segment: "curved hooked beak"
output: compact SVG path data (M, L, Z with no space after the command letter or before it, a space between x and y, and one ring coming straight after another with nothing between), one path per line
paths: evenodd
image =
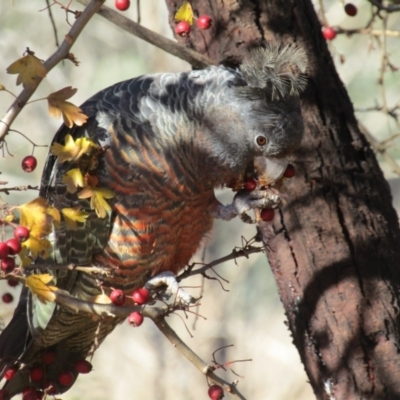
M254 159L254 167L258 174L258 178L261 185L264 186L272 185L282 177L289 163L288 159L284 158L265 157L259 156Z

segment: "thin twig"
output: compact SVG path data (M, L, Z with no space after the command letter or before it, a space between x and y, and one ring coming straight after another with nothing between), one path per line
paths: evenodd
M67 57L68 57L69 51L88 22L106 0L92 0L87 2L87 6L79 17L72 26L65 39L57 50L44 62L44 66L48 72L61 61ZM8 132L8 130L12 123L19 114L26 103L36 90L43 78L37 77L32 85L28 86L22 90L17 98L10 107L2 119L3 124L0 124L0 142L4 141L4 139Z
M210 65L216 64L213 60L193 50L183 46L150 30L135 22L125 17L119 13L106 6L103 6L99 9L98 14L126 31L139 38L158 47L163 50L189 63L196 68L205 68ZM80 3L85 5L89 4L89 0L76 0Z
M386 12L390 13L395 12L399 12L400 10L400 5L386 5L382 4L382 2L378 0L369 0L369 2L375 6L380 10L386 11Z
M9 188L0 188L0 192L2 192L6 194L9 194L10 191L20 191L35 190L39 190L39 187L37 186L25 185L27 186L17 186Z
M234 249L231 253L226 256L222 257L211 262L198 269L189 268L189 269L185 271L177 277L178 282L190 276L201 274L203 274L208 270L212 268L217 265L221 264L227 261L236 259L242 257L247 257L251 254L263 252L265 251L265 246L248 246L238 250Z
M140 0L137 0L137 4L136 2L137 8L137 23L140 24L141 20L141 15L140 4Z
M379 37L384 35L390 37L400 37L400 31L396 30L378 29L365 28L355 29L346 29L339 27L335 27L336 33L339 34L345 34L349 36L356 34L362 34L374 36L378 36Z
M387 153L386 148L387 150L387 145L380 142L375 139L373 135L369 132L368 128L360 122L358 124L361 131L365 136L370 143L372 147L376 152L380 153L386 162L391 168L393 172L400 176L400 165Z
M204 361L185 344L175 332L167 323L164 318L155 318L157 319L152 319L157 327L178 351L190 361L198 370L209 378L209 379L223 387L224 391L228 393L234 398L245 400L245 398L238 390L235 384L230 383L224 380L212 372L213 367L212 367Z
M52 12L51 5L49 4L49 0L46 0L47 7L49 16L52 26L55 39L55 43L57 48L59 47L58 34L57 29Z
M10 132L15 132L21 135L22 136L28 141L35 147L48 147L48 145L39 145L35 143L24 134L21 132L14 129L9 129Z

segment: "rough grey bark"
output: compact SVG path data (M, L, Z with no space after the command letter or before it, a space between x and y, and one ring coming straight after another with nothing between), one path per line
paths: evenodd
M358 129L352 105L345 89L337 74L326 44L321 34L321 27L310 0L271 1L255 0L198 0L192 4L196 13L211 15L215 24L209 32L194 29L189 38L178 40L213 59L230 66L237 66L248 49L277 38L285 42L295 41L306 49L309 59L309 84L301 102L306 128L305 137L294 158L298 176L290 182L290 200L275 219L272 233L268 224L262 224L261 229L270 249L268 257L273 270L294 340L317 398L330 400L377 399L400 400L400 348L399 299L400 277L400 234L398 218L393 207L390 191L368 142ZM173 24L173 16L182 1L166 0Z

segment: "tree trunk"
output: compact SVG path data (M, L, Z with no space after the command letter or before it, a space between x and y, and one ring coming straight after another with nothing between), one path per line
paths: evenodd
M196 13L211 15L215 24L210 31L193 30L189 38L178 40L224 65L237 66L246 50L277 38L285 42L297 42L306 49L309 59L309 84L302 98L302 107L306 130L302 144L294 156L297 175L289 184L290 199L275 219L272 231L270 225L262 223L261 230L270 248L268 257L276 279L294 340L317 398L333 400L352 399L400 399L400 343L399 339L400 237L398 218L392 205L390 191L368 143L358 129L352 105L345 89L337 74L331 57L321 33L321 27L310 0L293 0L284 2L276 0L198 0L192 4ZM182 1L166 0L173 24L173 16Z

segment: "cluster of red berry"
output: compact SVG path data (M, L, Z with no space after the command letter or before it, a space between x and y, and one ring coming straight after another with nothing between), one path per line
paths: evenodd
M9 239L6 241L0 243L0 267L1 271L5 274L11 273L15 267L15 260L14 256L20 252L22 247L21 243L25 241L29 238L29 231L26 227L22 226L17 226L14 231L14 238ZM13 301L13 297L11 293L6 293L2 295L2 299L4 303L10 303ZM9 286L13 287L17 285L18 281L9 278L8 282Z
M42 390L38 390L31 386L24 388L22 395L22 400L41 400L44 396L45 392L49 395L59 392L57 385L65 386L69 386L75 381L75 374L71 371L67 371L61 372L58 376L58 383L50 382L45 379L45 367L52 364L56 361L56 354L50 350L42 356L42 365L35 365L30 368L29 373L30 381L36 385L41 383ZM84 374L89 373L92 369L92 364L88 361L83 359L76 362L73 367L76 373ZM6 369L4 376L5 380L12 380L20 368L16 365ZM11 398L7 390L0 390L0 400L7 400Z
M181 21L176 25L175 30L176 34L180 36L184 37L189 35L191 31L191 28L190 24L186 21ZM204 30L208 30L212 25L212 19L210 16L206 15L202 15L196 19L196 24L200 29Z
M0 268L3 273L7 274L13 271L15 267L15 258L13 256L20 252L22 247L21 243L25 241L29 238L29 230L23 226L18 226L14 231L14 237L4 242L0 242ZM28 173L34 171L37 165L37 159L31 155L25 157L22 161L21 166L24 171ZM2 301L7 304L12 302L14 298L11 293L4 293L2 296ZM9 286L14 287L18 285L18 281L9 278L8 283ZM2 400L1 396L0 400Z
M322 33L325 39L329 41L333 40L336 37L337 33L334 27L326 26L322 28ZM346 5L345 3L344 9L345 13L350 16L353 17L357 14L358 11L356 6L355 5L351 3L347 3Z
M134 303L138 305L142 305L147 304L150 298L150 294L147 288L140 288L135 290L130 298L132 299ZM114 289L110 294L110 299L114 305L118 306L122 306L125 302L127 297L124 292L120 289ZM132 312L128 317L128 321L130 325L136 327L140 326L143 322L143 315L139 312Z
M270 208L266 208L261 210L260 216L263 221L265 221L269 222L273 220L275 212L274 209ZM248 191L252 191L255 190L258 185L258 181L254 178L250 178L245 181L243 186L244 190ZM286 169L283 175L284 178L291 178L295 176L295 169L293 165L289 164Z

